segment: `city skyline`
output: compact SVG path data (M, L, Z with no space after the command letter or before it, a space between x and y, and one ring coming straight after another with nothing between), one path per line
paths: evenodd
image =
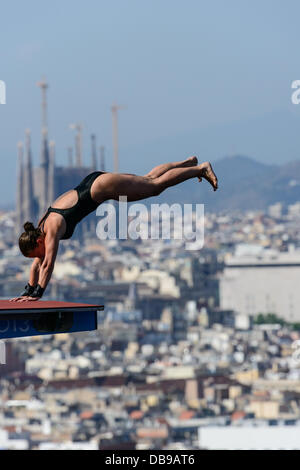
M297 55L297 13L300 7L295 1L289 1L289 8L277 1L259 3L259 16L256 4L242 5L235 1L202 3L191 1L188 8L182 8L182 2L176 1L142 3L134 1L109 4L90 0L87 5L55 2L42 8L31 1L17 6L22 22L15 18L16 1L6 5L4 15L6 19L1 32L2 58L1 79L7 84L7 103L0 107L1 138L0 149L5 175L0 176L1 186L0 199L3 204L11 203L15 193L16 175L16 145L28 127L32 132L33 164L38 163L40 146L40 93L35 84L44 74L49 82L49 138L56 141L57 161L61 165L67 161L67 148L73 143L73 136L68 127L71 122L83 122L83 154L86 159L90 149L89 136L94 133L107 149L108 170L113 170L111 106L115 102L127 107L120 112L119 128L120 146L120 170L140 173L163 161L176 160L190 154L197 154L201 159L214 161L228 154L244 154L266 163L283 163L299 158L298 132L300 117L300 107L291 103L292 81L299 79L297 65L294 59ZM14 35L11 34L10 24L14 24Z

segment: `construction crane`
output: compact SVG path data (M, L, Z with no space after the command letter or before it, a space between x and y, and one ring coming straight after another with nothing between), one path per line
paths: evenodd
M42 94L42 129L45 131L47 131L47 124L48 126L47 119L47 98L46 93L49 86L47 82L45 77L43 77L41 81L37 82L37 86L41 88Z
M122 109L126 109L126 106L122 106L114 104L111 106L112 116L113 136L113 158L114 166L113 164L114 172L118 173L119 169L119 165L118 144L118 110Z
M75 144L76 162L76 166L78 167L82 167L82 131L83 127L81 123L74 123L76 124L71 124L69 125L70 129L76 130L77 132L75 136Z

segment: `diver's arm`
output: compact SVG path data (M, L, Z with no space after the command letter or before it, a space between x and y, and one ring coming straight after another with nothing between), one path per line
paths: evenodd
M39 272L42 262L43 261L39 258L35 258L31 266L29 276L29 285L32 286L36 286L38 282L39 278Z
M38 282L38 286L45 290L50 280L54 267L58 249L59 243L59 239L55 233L47 232L45 239L45 255L40 267L39 271Z
M40 258L35 258L31 266L29 276L29 281L25 288L24 292L17 297L10 299L12 301L27 300L30 295L33 291L35 286L37 285L39 277L39 272L42 261Z

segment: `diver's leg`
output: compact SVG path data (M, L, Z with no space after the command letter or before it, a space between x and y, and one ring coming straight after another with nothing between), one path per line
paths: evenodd
M91 188L91 195L93 199L99 203L109 199L113 199L118 200L120 196L126 196L128 202L136 201L159 195L162 192L169 187L173 186L192 178L203 178L207 179L216 191L217 187L217 178L213 171L209 162L206 162L193 167L171 169L160 176L156 178L151 178L144 176L130 174L114 173L106 173L98 177L94 182Z
M150 172L145 175L144 176L152 178L157 178L171 169L184 167L188 167L195 166L198 164L198 160L196 156L191 156L193 157L190 157L185 160L178 162L167 163L159 165L153 168Z

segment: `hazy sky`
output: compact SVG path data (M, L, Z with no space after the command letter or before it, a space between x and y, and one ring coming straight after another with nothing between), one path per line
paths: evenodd
M84 126L85 162L90 160L90 133L96 133L98 146L105 145L107 149L108 170L112 169L112 133L110 105L114 101L127 107L119 112L120 171L148 171L154 164L195 154L214 160L231 153L246 154L261 161L280 163L298 158L300 143L296 130L300 127L300 105L291 105L291 82L300 78L299 59L299 25L300 1L251 0L106 0L54 0L50 2L34 0L11 0L1 4L0 57L0 79L7 83L7 105L0 105L0 154L2 169L0 176L0 204L14 200L17 142L23 139L25 128L31 128L34 164L38 165L40 149L41 92L35 83L45 74L50 86L48 94L49 137L56 141L58 164L67 163L67 147L73 144L74 134L68 127L71 122L81 121Z

